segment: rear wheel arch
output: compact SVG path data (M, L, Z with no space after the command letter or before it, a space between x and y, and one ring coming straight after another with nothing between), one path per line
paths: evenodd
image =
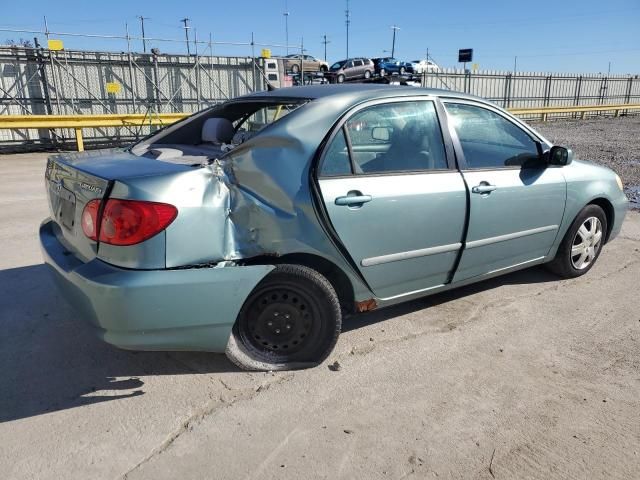
M612 230L615 217L614 209L612 203L607 199L603 197L599 197L590 201L587 205L596 205L600 207L604 212L606 217L607 223L607 229L605 239L605 244L609 239L609 237Z
M279 257L260 257L252 259L250 263L255 264L267 263L270 264L294 264L308 267L316 271L325 277L330 283L334 289L339 299L341 306L350 313L354 312L355 306L355 297L353 285L346 273L342 269L326 258L317 255L306 253L293 253L283 255Z

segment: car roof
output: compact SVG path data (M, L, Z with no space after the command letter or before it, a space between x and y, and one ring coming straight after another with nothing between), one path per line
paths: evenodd
M479 100L486 103L485 99L464 93L441 89L379 84L327 84L325 85L316 85L281 88L270 91L261 91L241 97L245 99L272 98L308 99L312 100L334 98L352 104L373 99L400 96L433 96Z

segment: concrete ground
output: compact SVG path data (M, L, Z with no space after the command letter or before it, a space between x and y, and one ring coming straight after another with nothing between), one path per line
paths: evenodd
M274 374L240 372L221 355L186 353L136 353L120 351L96 340L89 329L57 295L42 263L35 231L47 213L42 180L45 154L0 156L0 476L4 479L170 478L263 479L287 478L368 479L390 478L567 479L632 479L640 476L640 213L630 212L620 237L607 246L594 269L583 278L562 282L539 267L444 294L351 319L327 363L312 370ZM336 372L326 367L337 360L342 367Z

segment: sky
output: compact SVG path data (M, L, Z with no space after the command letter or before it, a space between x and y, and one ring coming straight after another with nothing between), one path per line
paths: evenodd
M406 60L425 58L428 50L430 57L444 67L458 66L457 53L459 48L474 48L474 61L480 69L578 73L607 73L609 67L612 74L640 74L640 0L610 0L606 2L590 0L538 0L534 1L458 0L449 2L425 0L349 0L351 19L349 41L349 56L389 56L392 48L393 25L398 26L394 56ZM215 0L143 1L110 0L105 2L32 0L26 3L0 0L0 28L43 30L46 15L49 31L125 36L125 22L131 34L140 36L140 15L144 16L146 36L180 40L172 43L152 41L147 45L168 53L182 53L186 51L182 18L190 18L190 35L207 42L211 33L214 41L249 43L253 32L255 43L286 45L284 11L289 11L288 22L290 53L298 52L301 42L309 54L324 58L323 35L328 36L327 55L329 62L346 58L345 0L240 0L223 2ZM121 39L93 39L52 36L63 40L67 49L126 51L126 41ZM246 56L252 54L249 46L214 45L214 54ZM35 34L0 31L0 44L9 39L32 38ZM272 54L285 54L285 47L273 47ZM132 41L132 49L142 51L141 41ZM44 35L38 36L44 44Z

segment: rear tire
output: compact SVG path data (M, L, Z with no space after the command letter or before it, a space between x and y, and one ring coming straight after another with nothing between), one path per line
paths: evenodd
M267 371L299 369L313 367L324 361L334 348L341 330L342 316L339 301L334 289L326 278L313 269L298 265L280 264L258 284L246 300L234 325L226 350L227 357L241 369Z
M371 77L371 72L368 70L366 70L364 74L364 78L366 79L370 79Z
M382 77L384 77L386 74L386 72L384 68L381 68L380 71L379 75Z
M406 71L405 67L400 67L399 72L400 75L404 75Z
M552 272L564 278L574 278L585 274L593 267L601 252L606 236L608 226L606 216L602 208L596 205L587 205L576 217L564 237L553 260L546 266Z

